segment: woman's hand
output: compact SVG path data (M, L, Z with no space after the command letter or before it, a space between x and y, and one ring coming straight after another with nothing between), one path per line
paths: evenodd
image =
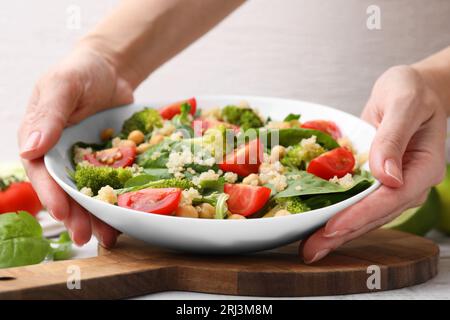
M133 102L133 88L117 74L115 66L104 56L86 45L81 45L68 57L39 80L34 89L24 118L20 129L18 133L20 152L27 173L42 202L53 217L64 222L76 244L81 245L89 241L93 232L104 246L110 246L114 245L118 232L91 215L67 195L50 176L44 165L43 158L46 152L54 146L65 127L74 124L91 115L101 110Z
M431 186L438 184L443 179L445 168L446 114L442 103L417 70L408 66L398 66L387 70L375 83L371 96L362 114L362 118L377 127L377 132L370 151L369 163L373 175L382 182L382 186L360 202L336 215L323 227L303 242L300 249L306 263L311 263L321 259L334 249L351 240L392 220L406 209L420 205L425 201Z

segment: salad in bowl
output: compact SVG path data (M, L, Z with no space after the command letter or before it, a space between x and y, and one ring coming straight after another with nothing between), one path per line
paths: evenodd
M342 202L370 188L374 183L374 178L363 167L368 154L355 149L351 138L343 135L338 122L320 118L303 120L301 113L289 113L278 119L273 119L245 101L213 107L203 108L194 97L157 108L143 107L123 119L120 128L106 127L97 127L98 141L78 141L71 144L69 153L72 166L67 173L80 193L112 205L152 215L163 215L183 218L233 220L276 218L303 214Z

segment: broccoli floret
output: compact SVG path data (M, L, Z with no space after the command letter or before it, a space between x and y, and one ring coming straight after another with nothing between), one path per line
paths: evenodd
M300 198L301 197L288 197L286 198L280 198L276 199L276 202L280 208L282 208L294 214L295 213L300 213L305 212L311 210Z
M259 128L264 126L263 122L256 112L250 108L243 108L235 106L230 105L223 108L222 111L222 116L223 120L229 123L240 126L244 131L250 128Z
M149 133L156 127L162 127L163 123L162 118L157 110L149 108L145 108L140 111L135 113L123 123L121 134L126 137L131 131L135 130L139 130L145 134Z
M298 144L287 151L286 155L280 161L283 165L288 166L292 166L298 168L303 168L313 159L320 155L326 151L324 148L319 145L317 145L313 148L306 149L302 145Z
M78 165L74 173L73 174L73 178L78 189L85 187L90 188L95 196L98 192L98 190L107 185L108 185L115 189L118 188L122 188L127 180L128 180L132 177L132 173L130 169L126 168L99 167L91 166L82 166Z
M115 190L119 194L136 191L149 188L179 188L184 190L195 186L191 181L184 179L171 178L169 179L165 179L154 181L149 182L141 185L130 187Z

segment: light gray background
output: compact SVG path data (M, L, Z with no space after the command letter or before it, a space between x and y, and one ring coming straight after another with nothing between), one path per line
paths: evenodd
M357 114L362 110L374 80L389 66L414 62L450 44L450 0L323 0L251 0L206 36L154 73L136 92L136 100L142 102L155 97L188 96L203 94L250 94L303 99L333 106ZM17 160L16 132L34 82L50 66L68 52L73 44L119 1L115 0L94 1L90 0L16 0L0 2L0 143L2 147L1 161ZM450 297L450 267L447 247L443 247L443 259L441 263L441 273L435 280L421 287L377 295L384 298L397 297ZM381 8L381 30L371 31L366 28L366 8L373 3ZM67 27L69 16L68 9L73 4L81 9L81 29L74 30Z

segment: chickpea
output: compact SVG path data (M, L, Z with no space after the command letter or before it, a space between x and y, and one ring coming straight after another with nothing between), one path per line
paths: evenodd
M144 141L145 139L145 135L139 130L134 130L130 132L127 139L132 141L135 142L136 145L138 145Z
M290 215L292 214L288 211L284 209L282 209L278 211L274 214L274 217L277 217Z
M106 141L110 139L111 139L114 134L114 129L112 128L107 128L103 130L102 130L100 134L100 137L102 141Z
M138 154L144 153L144 152L148 150L151 146L149 143L141 143L137 148L136 150Z
M245 219L246 219L246 217L238 214L233 214L229 216L228 219L238 220Z
M278 145L274 147L273 147L271 151L270 158L270 162L273 163L277 162L278 161L285 155L286 151L285 147L281 146L282 145Z
M158 134L154 134L156 135L152 135L151 140L150 138L149 144L152 146L158 144L163 141L164 137L165 136Z
M215 215L215 207L208 203L203 203L196 207L200 218L209 219L213 219Z
M117 147L136 147L136 143L134 141L130 140L120 140L117 145Z
M184 205L186 206L181 206L176 209L175 214L176 216L181 217L198 218L199 216L199 214L197 210L191 205Z

